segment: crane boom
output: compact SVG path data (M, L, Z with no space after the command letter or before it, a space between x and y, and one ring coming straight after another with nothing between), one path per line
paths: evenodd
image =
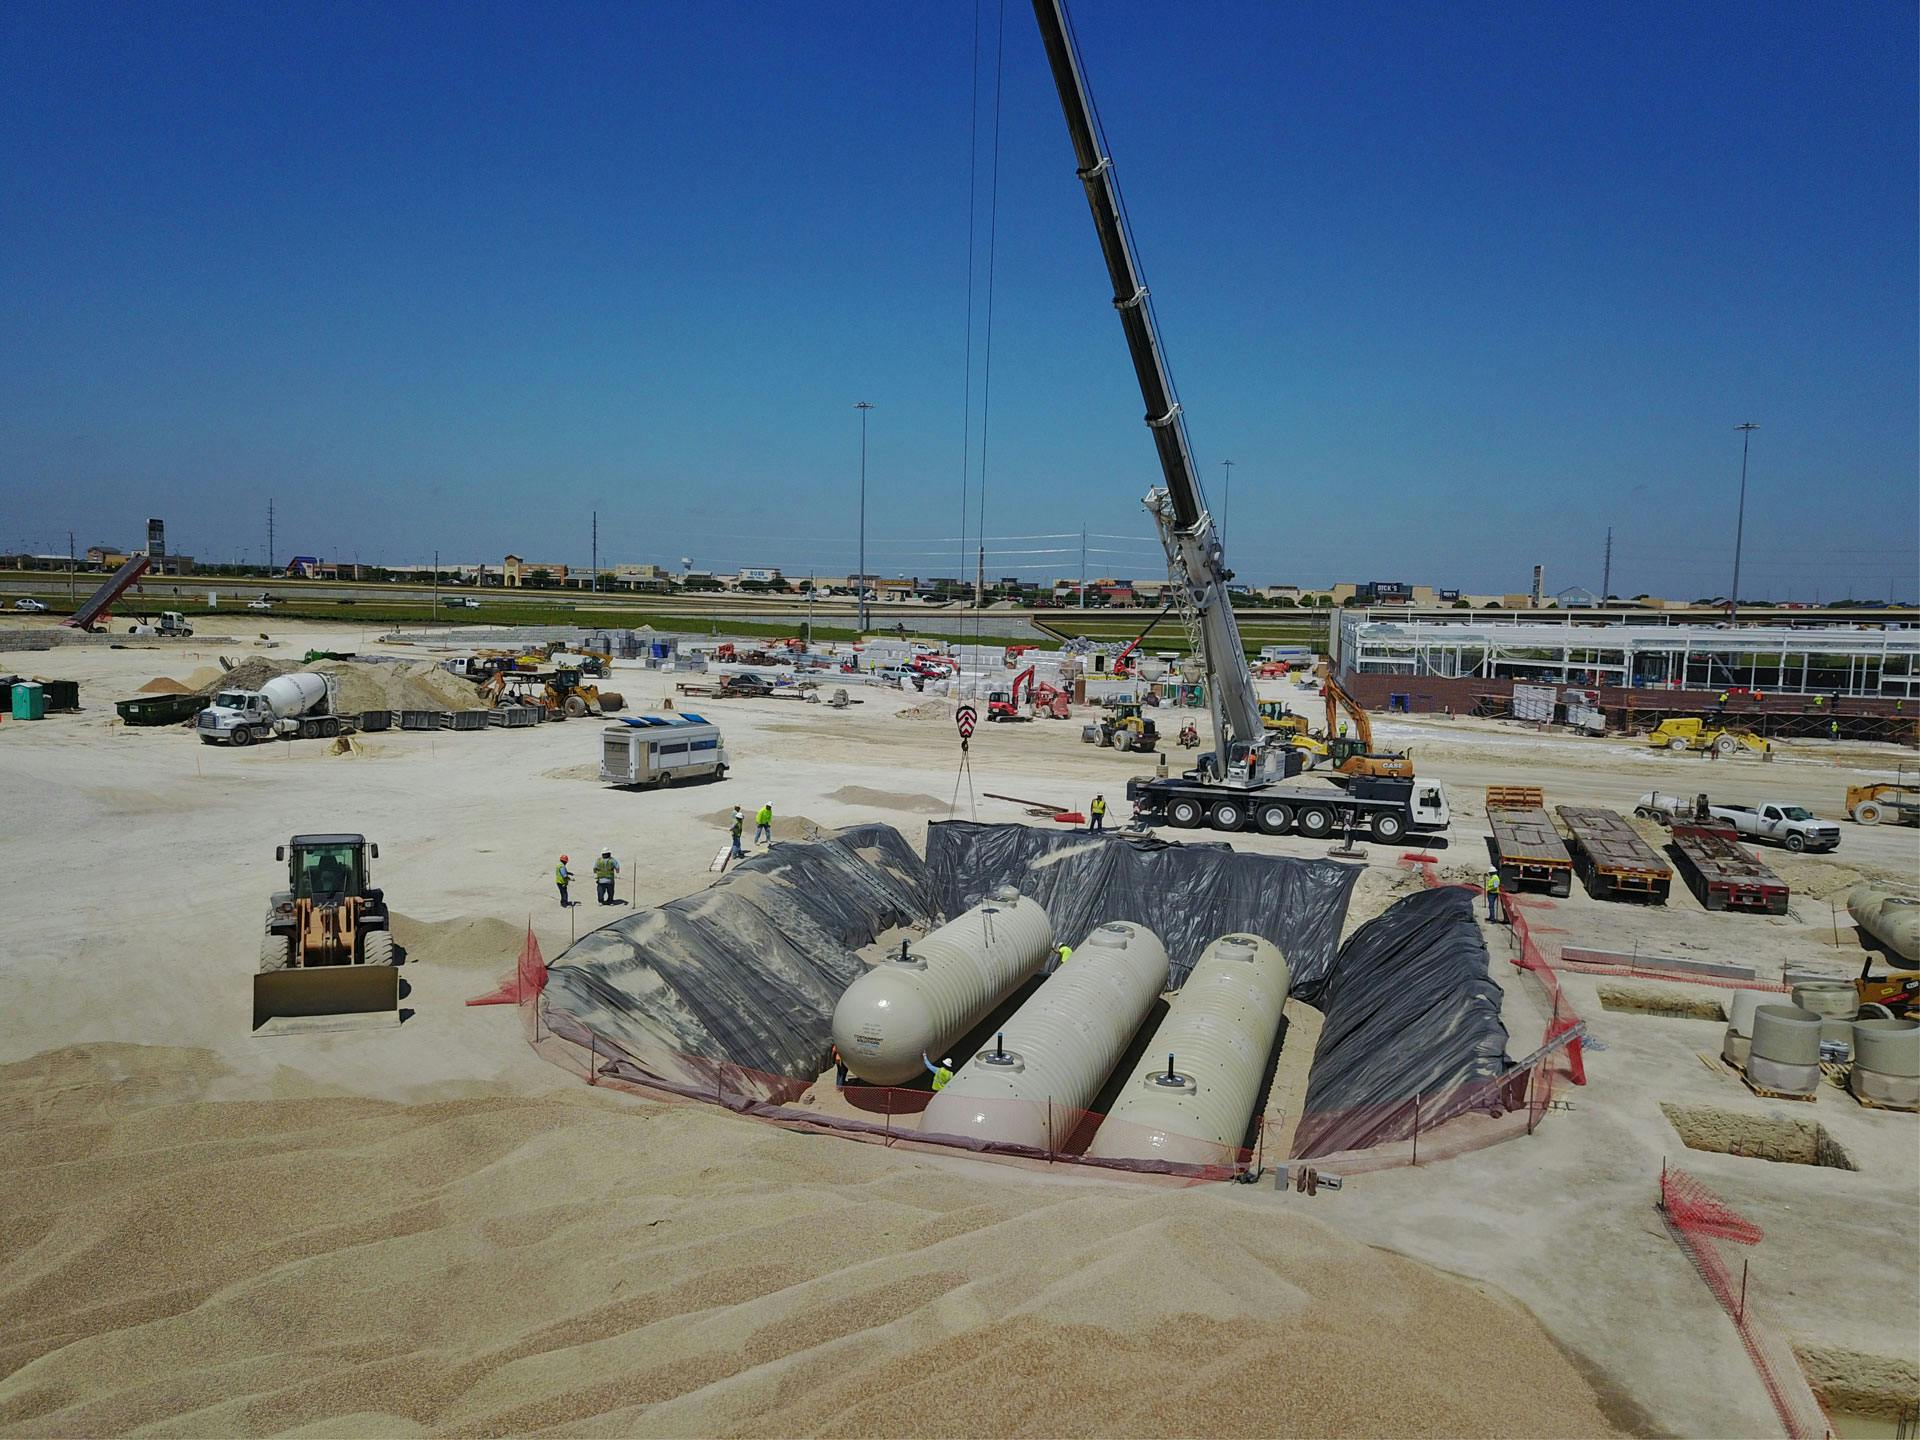
M1253 785L1285 772L1268 742L1229 595L1223 547L1205 503L1173 384L1156 334L1146 288L1128 238L1111 158L1102 151L1088 90L1071 38L1064 0L1032 0L1113 290L1113 294L1146 409L1145 418L1158 453L1165 484L1145 497L1166 551L1174 599L1204 662L1216 744L1211 767L1215 775Z

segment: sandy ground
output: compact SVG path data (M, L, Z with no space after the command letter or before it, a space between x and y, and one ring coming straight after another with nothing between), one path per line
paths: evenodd
M1695 1058L1718 1047L1712 1024L1603 1011L1588 981L1568 988L1607 1050L1588 1057L1593 1083L1533 1138L1417 1171L1369 1175L1311 1201L1253 1186L1165 1192L783 1134L722 1114L587 1091L528 1052L508 1012L461 1005L503 971L529 922L550 958L609 911L558 907L550 870L610 846L623 861L622 902L650 904L705 886L724 808L770 801L787 828L883 819L920 844L929 818L1025 819L985 790L1082 808L1098 789L1115 804L1142 761L1080 744L1078 721L981 727L966 784L953 730L879 694L845 712L785 701L693 702L723 724L735 771L727 782L635 794L593 782L599 724L366 737L346 755L319 741L219 751L180 731L125 730L110 708L156 674L182 677L219 655L392 647L343 631L273 624L279 647L258 652L251 626L224 636L0 657L0 667L80 679L86 713L0 728L0 896L8 920L0 1046L11 1141L0 1309L10 1377L0 1381L0 1421L27 1433L105 1433L151 1423L182 1431L578 1428L610 1433L1252 1432L1441 1433L1773 1433L1772 1415L1730 1330L1649 1205L1661 1156L1678 1156L1768 1229L1752 1260L1783 1325L1800 1343L1881 1358L1920 1350L1914 1296L1885 1278L1918 1273L1914 1118L1862 1111L1836 1092L1814 1106L1861 1164L1849 1173L1684 1150L1657 1102L1769 1107ZM356 829L378 841L416 1017L398 1030L254 1040L247 1000L260 917L288 833ZM1545 736L1492 722L1418 719L1380 725L1449 788L1457 819L1441 866L1468 875L1484 867L1482 784L1541 783L1558 800L1627 806L1649 788L1792 800L1837 817L1844 786L1901 759L1891 748L1790 746L1777 762L1699 762L1615 740ZM1544 939L1752 961L1856 963L1842 880L1920 873L1916 832L1849 826L1834 858L1767 857L1803 894L1780 920L1706 915L1682 889L1664 912L1568 898L1535 911ZM1369 847L1349 929L1413 884L1394 851ZM1535 1044L1541 1021L1531 990L1500 964L1515 1055ZM1275 1077L1275 1120L1297 1101L1311 1038L1304 1026ZM636 709L661 697L674 678L621 666L615 682ZM1244 849L1317 856L1326 842L1245 836ZM1466 1278L1464 1284L1364 1246L1386 1247Z

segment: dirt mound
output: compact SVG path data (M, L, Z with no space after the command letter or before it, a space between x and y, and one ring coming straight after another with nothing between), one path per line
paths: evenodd
M934 721L951 723L954 715L954 706L946 699L931 699L895 712L897 718L919 721Z
M450 674L431 661L320 661L310 665L258 656L249 658L197 687L198 694L209 695L221 689L257 689L276 676L304 670L328 674L334 678L340 713L351 714L369 710L475 710L487 708L474 685Z
M823 824L803 815L786 816L776 811L772 827L774 838L780 841L809 841L832 836L841 827ZM732 811L728 807L700 817L706 823L722 830L730 828ZM744 807L743 845L749 845L754 831L756 807Z
M206 1052L89 1045L0 1068L1 1144L16 1180L0 1197L11 1244L0 1257L0 1427L36 1434L198 1433L525 1433L550 1427L609 1434L953 1435L1345 1434L1604 1435L1617 1432L1591 1387L1524 1309L1472 1285L1360 1244L1292 1207L1254 1206L1225 1186L1183 1191L1119 1184L1057 1185L1019 1174L957 1175L912 1154L788 1133L699 1105L653 1105L582 1087L536 1097L482 1097L412 1105L354 1098L209 1102Z
M488 970L510 970L525 941L525 928L503 920L488 918L464 918L439 922L423 921L392 911L390 921L396 942L405 952L407 964L450 965Z
M138 687L139 693L162 695L174 695L191 693L193 687L168 677L161 676L153 679Z
M950 808L948 804L930 796L918 794L902 794L877 790L850 784L833 792L826 798L852 806L900 811L913 814L946 815Z

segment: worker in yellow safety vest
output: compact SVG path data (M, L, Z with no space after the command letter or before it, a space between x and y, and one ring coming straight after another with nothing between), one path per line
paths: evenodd
M953 1077L953 1060L948 1056L936 1066L923 1051L923 1064L932 1076L931 1089L935 1092L943 1090Z
M559 858L555 871L554 878L559 894L560 902L563 908L569 908L570 904L568 892L569 884L574 877L568 867L568 855L562 854Z
M773 819L773 811L770 803L763 803L756 815L756 828L754 843L771 843L771 827Z
M1497 869L1491 867L1486 873L1484 880L1484 890L1487 906L1487 917L1490 922L1498 922L1501 918L1501 878Z
M1104 828L1104 819L1108 808L1103 794L1097 794L1091 802L1089 828L1089 833L1101 833Z
M597 900L601 906L614 904L615 883L621 867L608 848L603 850L592 866L596 882Z

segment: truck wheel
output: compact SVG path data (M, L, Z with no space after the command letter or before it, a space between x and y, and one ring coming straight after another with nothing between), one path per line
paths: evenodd
M1784 840L1785 848L1792 852L1798 853L1805 849L1806 843L1805 837L1797 833L1790 833Z
M1863 801L1852 810L1852 819L1863 825L1875 825L1881 823L1884 813L1882 806L1875 801Z
M727 765L720 765L715 767L714 773L714 779L724 781L727 775Z
M1297 812L1296 826L1299 833L1309 838L1323 838L1331 832L1333 822L1330 811L1317 805L1303 807Z
M1294 823L1292 810L1284 804L1273 803L1259 806L1255 812L1256 824L1261 832L1270 835L1282 835L1289 831Z
M321 725L321 733L323 738L334 738L340 733L340 721L330 718L323 721Z
M390 931L371 931L363 936L362 947L363 963L372 966L392 966L394 962L394 940Z
M1667 749L1674 751L1686 751L1689 747L1688 743L1685 739L1677 738L1667 742Z
M230 732L230 744L239 747L243 747L252 743L254 737L250 729L244 726L236 728Z
M1217 830L1235 832L1241 830L1245 824L1246 812L1240 803L1232 801L1219 801L1212 806L1208 818L1210 827Z
M1381 843L1395 843L1401 840L1406 831L1406 822L1398 812L1384 811L1374 815L1371 824L1371 832L1374 840Z
M1199 826L1203 817L1203 811L1199 802L1186 798L1177 798L1168 805L1166 812L1169 821L1174 827L1191 829Z
M262 973L284 970L291 964L291 937L268 932L261 941L259 960L259 969Z
M1634 812L1637 818L1650 820L1656 818L1655 813L1651 808L1644 806L1637 806Z
M1715 740L1714 747L1718 753L1724 756L1733 754L1739 747L1739 742L1732 736L1723 734Z

